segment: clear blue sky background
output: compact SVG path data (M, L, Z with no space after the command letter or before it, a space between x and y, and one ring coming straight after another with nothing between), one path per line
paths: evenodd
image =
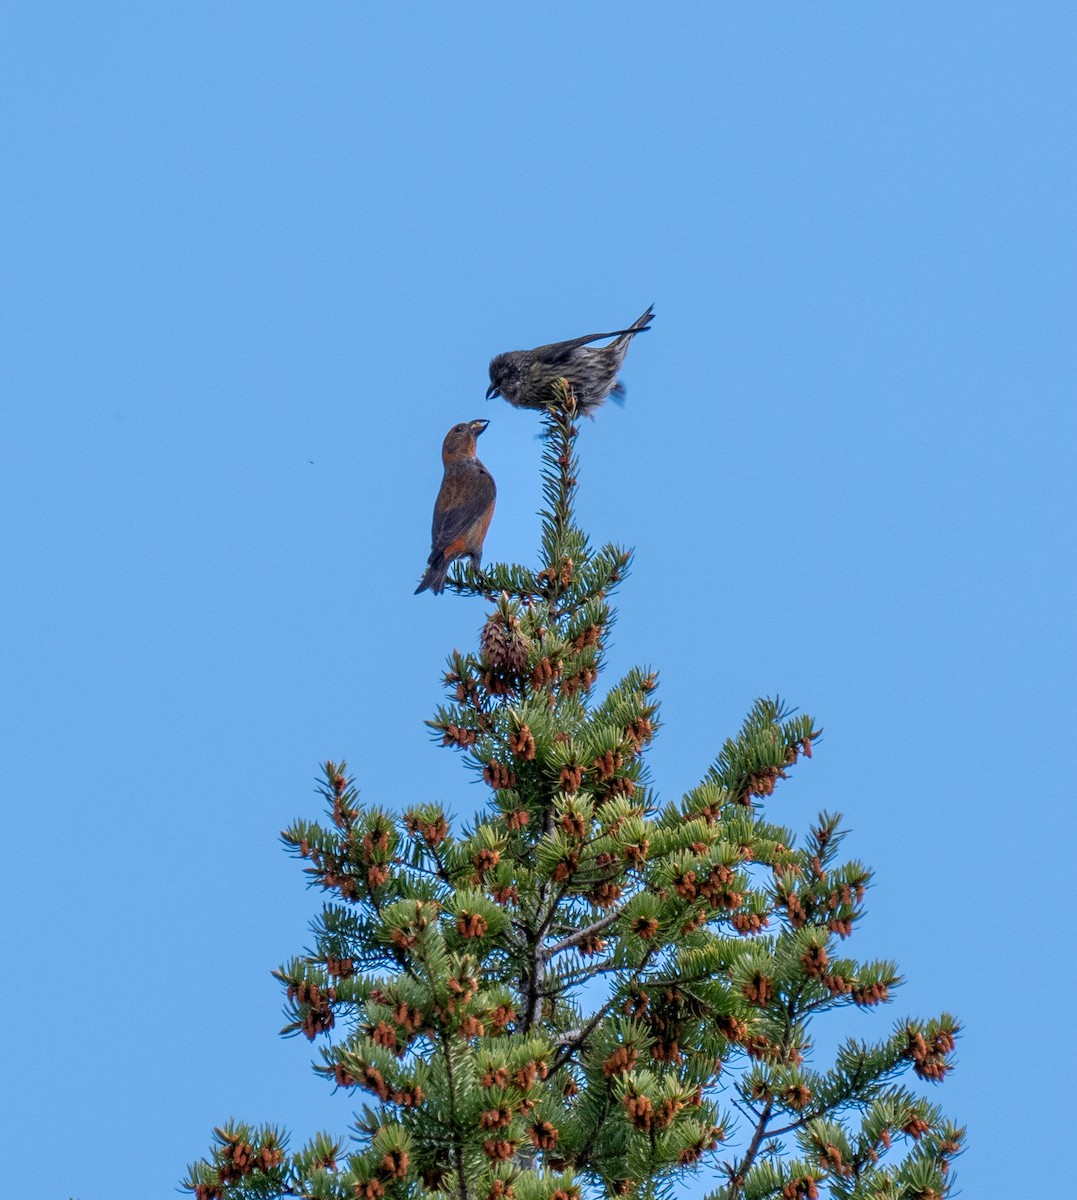
M849 952L896 958L909 983L885 1013L862 1015L858 1032L873 1037L903 1013L956 1012L966 1025L956 1075L933 1095L971 1130L958 1178L967 1197L1063 1194L1073 1093L1072 777L1075 663L1075 14L1070 3L301 3L10 3L0 21L3 136L2 343L4 959L3 1195L118 1200L167 1195L228 1115L344 1132L351 1108L310 1073L308 1043L278 1040L281 996L268 971L304 946L317 899L276 841L282 825L317 811L312 782L320 759L346 756L368 801L397 806L432 797L469 812L482 788L426 736L448 650L474 644L483 603L411 594L425 561L442 434L458 419L492 418L480 448L501 489L487 557L530 561L538 541L537 419L483 398L492 353L626 323L653 301L657 320L627 357L625 408L606 407L583 431L581 517L594 538L636 546L635 572L622 591L609 679L636 661L659 669L665 726L649 758L659 793L670 800L695 783L756 695L779 693L826 727L818 753L773 800L772 815L800 829L823 806L847 814L850 851L877 869L866 923Z

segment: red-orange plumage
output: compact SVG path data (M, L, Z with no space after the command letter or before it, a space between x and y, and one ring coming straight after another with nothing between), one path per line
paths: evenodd
M442 449L444 476L435 504L432 526L432 548L426 571L415 594L429 588L438 593L443 591L449 565L458 558L468 556L476 568L480 565L483 543L494 511L496 488L492 477L477 457L476 440L489 423L483 419L455 425L445 437Z

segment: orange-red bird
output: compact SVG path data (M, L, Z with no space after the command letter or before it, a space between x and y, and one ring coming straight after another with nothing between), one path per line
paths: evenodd
M476 569L480 566L483 543L494 511L496 490L493 478L476 456L476 439L488 427L489 421L480 419L454 425L445 437L442 448L444 475L434 508L432 527L432 547L427 569L415 593L431 588L435 594L443 592L448 568L454 560L468 555Z

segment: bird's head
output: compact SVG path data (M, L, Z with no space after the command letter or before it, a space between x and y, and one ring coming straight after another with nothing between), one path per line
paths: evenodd
M492 359L489 366L489 373L491 384L486 393L487 400L500 395L511 402L515 402L518 389L523 379L524 371L523 356L518 352L508 352L499 355Z
M442 451L443 459L447 462L456 458L474 456L476 451L476 440L489 425L489 420L477 419L456 424L449 431L444 439Z

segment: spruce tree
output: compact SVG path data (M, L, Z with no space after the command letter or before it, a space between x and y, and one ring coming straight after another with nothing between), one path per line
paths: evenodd
M234 1122L218 1128L210 1155L191 1166L185 1185L198 1199L291 1196L333 1200L581 1200L585 1197L701 1196L711 1200L940 1198L952 1189L951 1163L964 1136L908 1077L937 1084L950 1071L958 1024L952 1016L898 1019L882 1041L844 1040L829 1063L818 1063L809 1035L813 1021L827 1012L869 1008L890 1002L900 979L894 963L843 958L839 948L858 925L871 872L859 862L842 860L840 815L822 813L803 839L765 819L766 799L813 750L818 728L774 699L756 700L737 735L725 742L703 780L678 802L662 801L649 782L644 758L660 724L654 672L635 668L601 696L596 687L614 614L609 598L628 571L631 553L610 544L595 552L573 516L578 470L574 397L565 389L544 417L543 522L539 565L456 569L448 589L491 604L474 653L452 652L444 679L448 698L429 723L434 736L488 784L489 797L474 818L462 823L429 796L399 810L362 803L344 762L324 764L325 823L299 820L282 835L313 885L331 894L314 924L314 948L279 969L291 1032L321 1043L318 1070L357 1107L350 1138L321 1135L294 1151L278 1127Z

